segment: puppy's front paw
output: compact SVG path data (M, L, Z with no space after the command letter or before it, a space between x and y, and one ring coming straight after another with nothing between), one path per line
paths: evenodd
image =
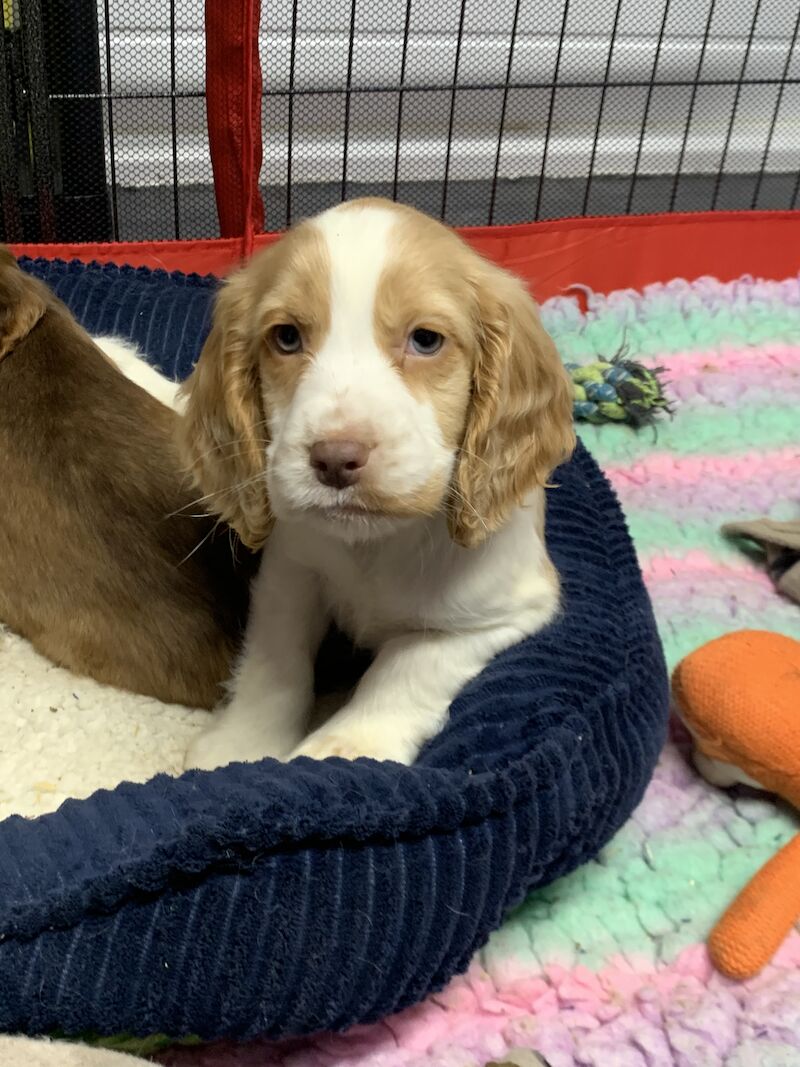
M184 762L184 770L194 769L211 770L236 762L255 762L268 757L279 759L284 758L289 746L280 746L267 736L260 735L253 737L248 734L218 726L202 732L188 747Z
M349 727L343 725L329 729L323 728L312 733L290 754L289 759L304 756L319 760L334 757L350 760L365 757L381 761L392 761L405 764L413 763L419 751L420 745L391 731L372 729L365 725Z
M184 761L184 770L195 769L212 770L230 763L249 759L247 754L237 742L236 737L231 737L224 731L212 728L198 735L190 744L187 750Z

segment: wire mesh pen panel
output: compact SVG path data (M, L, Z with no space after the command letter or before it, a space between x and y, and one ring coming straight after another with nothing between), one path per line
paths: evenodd
M797 207L800 190L800 4L793 0L263 0L258 43L263 73L261 186L269 229L275 230L343 199L369 194L392 196L462 226L571 216L702 210ZM4 32L0 60L0 224L5 240L125 240L217 236L218 224L206 126L204 0L4 0Z

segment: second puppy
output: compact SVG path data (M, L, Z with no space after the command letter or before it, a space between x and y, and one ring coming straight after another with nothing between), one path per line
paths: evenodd
M193 707L211 707L219 701L237 651L247 607L248 552L240 547L236 564L229 530L201 511L188 487L175 446L175 412L122 375L45 285L21 271L10 252L0 246L0 478L3 494L0 516L0 619L56 664L116 686ZM143 364L133 368L147 386L159 377ZM158 392L167 403L171 400L170 384L161 378ZM104 341L114 356L124 361L125 351Z

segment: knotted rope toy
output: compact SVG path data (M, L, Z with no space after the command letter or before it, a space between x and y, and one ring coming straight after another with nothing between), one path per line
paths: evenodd
M638 362L624 358L624 353L619 353L610 360L598 360L585 365L570 363L565 364L573 384L573 412L576 421L587 421L594 424L612 423L628 423L637 429L652 424L660 411L670 415L672 409L661 379L662 368L648 369Z

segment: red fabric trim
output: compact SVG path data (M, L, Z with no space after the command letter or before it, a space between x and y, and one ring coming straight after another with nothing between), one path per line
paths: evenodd
M600 293L628 288L641 289L647 285L679 277L694 279L708 274L726 282L747 274L777 280L797 274L800 269L800 211L760 212L743 211L694 213L559 220L504 227L485 227L462 231L476 250L522 276L540 301L564 292L578 283Z
M244 176L247 192L244 238L245 257L252 255L255 235L262 232L266 227L264 207L259 188L260 173L263 157L262 132L262 74L259 49L259 31L261 6L259 0L247 0L247 23L250 35L250 47L247 53L245 106L247 118L245 125L244 150Z
M244 258L242 237L229 238L152 242L127 242L14 245L10 247L15 255L90 262L112 263L190 273L223 275Z
M258 50L260 7L259 0L206 0L205 8L207 121L220 231L224 238L239 237L244 255L251 253L253 235L264 230L264 214L258 184L262 158L261 127L261 95L262 81Z
M599 292L636 288L677 277L692 279L709 274L726 282L747 274L776 280L794 275L800 270L800 211L788 212L730 212L572 219L499 227L466 229L461 232L479 252L522 275L540 301L564 292L577 283ZM241 260L241 239L219 240L91 245L42 245L14 246L15 254L123 263L191 272L224 274ZM256 248L271 244L279 235L258 234L253 241Z

